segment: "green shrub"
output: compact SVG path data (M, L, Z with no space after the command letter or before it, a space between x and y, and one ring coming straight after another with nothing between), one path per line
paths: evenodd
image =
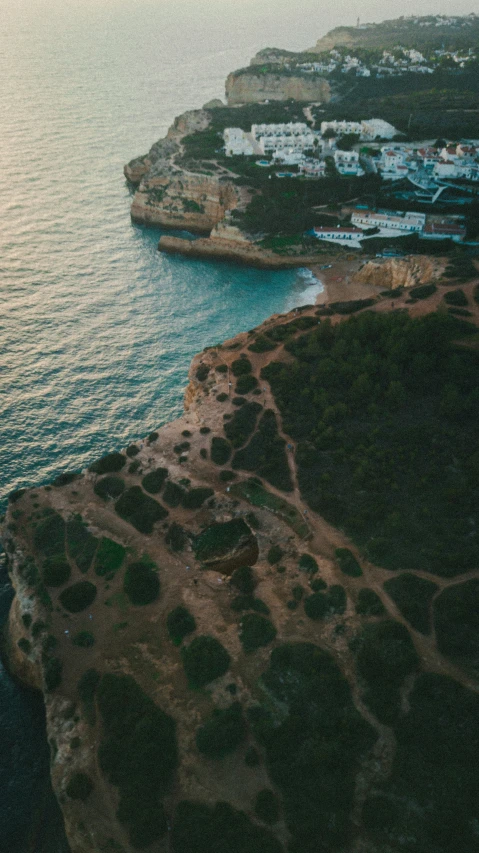
M123 589L133 605L138 606L143 606L151 603L156 600L160 592L160 581L158 576L156 567L151 563L143 561L139 561L129 565L126 570L124 580Z
M254 746L249 746L245 753L245 764L249 767L254 767L258 766L261 762L261 758L258 751Z
M201 435L205 435L210 433L211 431L211 429L210 428L206 426L202 426L199 431Z
M260 404L256 402L246 402L234 414L232 419L224 425L224 430L227 437L231 442L233 447L237 448L242 446L254 431L258 415L262 408Z
M118 515L131 524L140 532L145 534L149 534L153 531L153 527L156 522L162 520L167 517L168 511L160 504L152 498L146 495L139 486L133 486L126 490L116 503L115 508Z
M237 476L236 472L229 470L221 470L219 473L219 480L222 482L229 482L237 478Z
M22 616L22 621L26 629L29 629L32 623L32 618L31 614L25 612Z
M234 598L231 603L231 609L235 612L241 612L245 610L251 610L265 615L269 615L270 611L264 601L251 595L242 594Z
M380 598L372 589L366 588L362 588L359 592L356 607L356 613L360 615L369 616L381 616L385 614L386 610Z
M201 382L204 382L208 376L210 368L205 364L201 363L198 367L196 371L196 379Z
M34 537L34 547L48 556L54 556L58 554L64 554L65 546L65 523L62 517L53 510L40 522L35 530Z
M231 401L234 406L239 407L243 406L247 403L247 399L245 397L239 396L234 396Z
M27 489L23 488L10 492L12 493L9 493L8 499L10 503L15 503L22 498L26 491L26 490Z
M277 631L275 627L271 621L263 616L256 613L248 613L241 618L240 627L240 639L243 649L246 653L250 653L261 647L267 645L275 639Z
M102 678L97 690L97 701L103 724L103 735L98 752L100 766L108 781L119 788L119 805L117 813L118 820L128 828L130 845L139 848L150 846L167 832L167 825L161 800L170 792L178 760L175 721L160 709L142 690L132 677L106 674Z
M172 522L165 536L165 543L170 546L171 550L175 552L182 551L185 547L188 540L186 532L182 526L175 522Z
M309 554L303 553L300 558L299 563L299 569L306 572L310 574L315 574L318 570L318 565L316 559Z
M171 838L173 853L213 853L213 851L228 851L228 853L282 853L283 848L279 841L267 830L252 822L244 812L235 810L228 802L217 802L213 807L197 802L181 801L177 807Z
M98 540L89 531L80 516L68 521L66 526L67 544L70 556L74 559L79 569L82 573L86 573L90 567L93 558L98 544Z
M149 443L153 443L156 442L159 436L158 432L154 431L149 434L148 439Z
M228 394L224 392L222 392L216 395L216 400L221 403L226 401L228 398Z
M234 571L229 582L238 589L242 593L246 595L251 595L253 592L257 584L252 567L247 566L242 566Z
M271 546L268 552L267 556L267 560L270 565L274 565L278 563L283 557L285 552L283 550L279 545L275 544L276 545Z
M111 576L115 574L122 565L126 552L125 548L120 544L115 542L107 537L103 537L100 542L96 555L95 564L95 573L99 576Z
M395 722L400 712L400 698L399 689L405 677L417 669L419 662L417 654L408 631L404 626L390 619L366 625L357 639L356 646L356 662L359 674L367 685L367 689L364 695L364 701L381 722L389 725Z
M168 633L174 645L180 645L184 638L196 629L196 622L192 614L184 606L179 605L167 615L167 627Z
M177 484L167 480L163 495L163 499L166 504L172 508L179 506L182 501L185 491L182 487Z
M273 824L277 822L279 818L279 806L277 798L273 791L270 789L262 789L257 795L255 803L255 814L260 820L268 824Z
M29 654L31 650L31 642L26 638L22 637L17 643L18 647L26 654Z
M59 597L62 605L68 611L72 613L80 612L90 606L96 597L97 589L95 585L88 581L80 581L63 590Z
M370 298L362 299L337 302L333 302L329 304L330 309L337 314L344 315L351 314L366 308L371 307L374 303L376 299Z
M392 578L384 583L384 588L406 620L418 631L424 634L429 634L431 630L431 601L439 586L433 582L410 573L403 573L397 577Z
M263 353L275 349L277 345L277 343L271 341L264 335L258 335L254 341L248 346L248 350L255 353Z
M245 517L247 522L252 529L257 530L261 528L261 524L255 513L251 512L248 512Z
M222 523L217 523L209 526L196 537L193 543L193 549L197 560L204 563L226 556L244 541L251 540L252 536L251 532L248 526L242 518L235 518L230 521Z
M340 568L343 573L352 577L360 577L363 573L360 564L349 549L343 548L337 548L335 551L335 555Z
M253 471L276 487L284 491L292 491L293 487L287 458L285 450L286 442L279 436L275 412L271 410L266 410L259 421L257 429L247 446L236 452L232 464L232 469L243 469L249 471Z
M78 749L81 745L81 738L77 736L76 736L71 739L69 744L70 748L70 749L74 750Z
M61 586L70 579L71 572L71 568L64 556L54 556L46 559L43 564L42 575L43 581L46 586L55 587Z
M315 592L304 600L304 606L306 615L310 618L315 619L320 619L335 615L342 615L345 611L347 602L344 588L339 585L332 585L327 592Z
M321 578L316 578L318 579L313 579L310 581L310 585L313 592L316 592L321 591L327 589L327 583Z
M90 778L84 772L75 772L70 778L65 789L67 796L73 799L78 799L84 801L87 799L94 787L94 786Z
M79 680L77 687L78 693L83 706L84 715L90 725L94 725L96 720L95 705L95 696L96 690L101 678L100 672L92 668L85 671Z
M89 648L93 646L95 642L94 636L91 632L87 631L81 631L72 637L72 642L73 644L82 648Z
M78 472L64 472L59 475L54 479L52 483L54 487L62 487L71 483L79 476Z
M168 475L168 469L161 467L145 475L142 480L142 485L145 490L146 491L151 494L156 494L160 492Z
M123 492L125 487L123 479L117 476L110 475L101 479L95 484L94 489L95 494L105 500L112 498L118 498Z
M47 627L46 623L40 620L38 620L33 623L31 631L32 637L34 639L38 638L41 633L45 631Z
M208 458L208 454L206 448L201 448L199 452L199 454L202 459L206 459Z
M232 449L229 442L221 437L214 436L212 439L211 446L210 455L213 462L218 465L224 465L230 458Z
M123 468L127 461L125 456L118 452L113 452L106 455L92 464L89 470L97 474L102 474L115 473L119 471Z
M126 450L126 454L129 458L133 458L139 454L140 450L140 448L134 444L130 444Z
M230 656L218 640L206 635L195 638L187 647L183 647L181 651L183 663L189 686L193 688L200 688L227 672L230 664Z
M438 650L445 655L473 665L477 664L479 649L479 580L474 578L463 583L445 588L434 601L434 623Z
M235 377L239 377L251 373L252 369L252 365L248 358L244 357L245 358L240 358L232 362L231 367L232 372Z
M304 594L304 589L301 585L297 584L292 589L292 596L294 600L298 602L303 598Z
M55 657L48 657L44 663L44 678L45 690L48 692L52 692L60 686L62 679L62 672L63 666L61 660Z
M228 368L226 364L219 364L215 369L217 372L225 374L228 370Z
M239 395L243 395L250 392L258 386L258 380L254 375L250 374L246 374L238 378L235 389L235 393Z
M201 507L206 500L214 495L214 491L212 488L204 487L198 487L190 490L183 495L182 502L182 506L187 509L197 509Z
M466 307L468 304L468 300L466 295L462 289L457 289L444 293L444 301L449 305L460 307Z
M244 739L246 734L245 722L243 717L242 708L240 702L236 702L226 709L214 711L212 716L198 731L196 737L196 744L199 751L210 758L218 759L235 750Z

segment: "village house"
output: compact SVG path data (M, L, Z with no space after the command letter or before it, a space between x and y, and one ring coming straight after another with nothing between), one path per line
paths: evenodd
M253 143L249 135L239 128L232 127L225 129L223 134L226 156L250 156L256 153L254 149Z
M271 153L283 149L298 151L312 150L319 135L311 130L306 123L298 122L289 122L291 123L271 124L254 124L251 128L251 135L256 140L260 147L263 154Z
M428 221L423 229L422 238L432 240L444 240L449 239L456 243L461 242L466 238L466 228L465 224L453 219L443 219L438 221Z
M390 212L379 213L370 211L356 210L351 217L351 224L362 229L376 228L392 233L396 232L407 233L419 233L423 230L426 220L426 215L422 213L408 212L404 213Z
M378 138L393 139L398 133L397 129L387 122L381 119L372 119L374 118L358 122L343 120L322 121L321 126L321 134L331 130L338 136L349 134L358 134L361 140L366 141Z
M329 241L346 245L353 248L361 248L360 240L363 238L362 230L354 227L345 227L339 226L332 228L321 226L313 229L313 236L322 241Z
M341 175L361 176L365 174L359 163L359 154L355 151L348 151L336 150L334 153L334 159L336 168Z

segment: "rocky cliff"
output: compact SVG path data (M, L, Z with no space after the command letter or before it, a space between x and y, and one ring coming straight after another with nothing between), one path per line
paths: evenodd
M183 417L119 452L109 453L81 474L63 474L51 485L11 495L2 535L15 592L8 628L9 665L23 681L44 691L53 783L73 853L131 853L145 848L154 853L210 853L226 836L230 853L284 853L285 849L353 853L402 853L405 814L415 818L407 833L409 849L450 853L448 832L460 833L474 850L474 824L466 795L475 803L479 703L475 657L476 546L470 535L478 507L468 503L468 525L458 525L456 507L478 483L473 462L478 422L468 414L467 399L476 378L471 351L457 348L468 329L432 312L442 297L438 289L431 298L424 338L421 323L407 316L428 311L427 299L416 306L405 291L387 318L388 297L294 310L199 354L191 365ZM443 417L456 417L446 337L452 335L455 369L461 381L461 443L437 428L432 395L436 388ZM420 513L425 550L404 535L401 512L417 525L418 507L428 508L412 491L428 488L431 467L435 514ZM353 490L350 530L366 524L369 536L359 549L332 520L341 518ZM472 281L462 287L475 324L479 318ZM417 382L433 369L446 371L450 381ZM374 443L365 445L372 430L361 426L365 411L375 424ZM436 423L431 459L422 440ZM444 364L430 359L437 333ZM414 476L402 496L398 471L409 478L412 464ZM347 363L351 364L351 381L336 381ZM436 512L451 516L436 529ZM438 464L445 491L437 492ZM410 397L404 397L403 384L411 380ZM360 312L351 324L341 315ZM372 364L376 383L367 381Z
M294 99L298 101L329 102L331 95L330 85L327 80L320 78L311 78L298 74L276 72L262 73L255 72L254 67L246 72L234 72L229 75L226 82L226 94L228 105L233 106L239 104L256 103L256 102Z
M383 286L386 280L391 288L404 287L408 288L416 285L428 283L440 277L445 267L445 259L421 255L413 255L403 259L380 259L364 264L360 270L353 275L352 282L379 286Z

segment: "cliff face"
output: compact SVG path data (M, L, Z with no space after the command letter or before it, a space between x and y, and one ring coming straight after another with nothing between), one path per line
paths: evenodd
M141 179L155 167L155 174L160 174L164 171L168 171L168 165L173 154L177 153L182 136L203 130L207 127L210 121L210 115L204 110L191 110L175 118L174 123L170 127L165 138L161 139L152 146L148 154L135 158L124 166L124 173L127 180L136 185L140 183Z
M329 102L331 95L330 85L327 80L320 78L309 79L303 75L272 73L258 74L252 68L251 72L238 74L233 72L228 77L226 83L226 94L228 105L233 106L238 104L253 103L269 100L284 100L291 99L299 101Z
M365 264L354 276L352 281L358 283L381 286L386 282L391 289L403 286L410 287L420 284L426 284L439 277L443 271L445 265L443 259L420 255L400 259L392 259L372 261Z

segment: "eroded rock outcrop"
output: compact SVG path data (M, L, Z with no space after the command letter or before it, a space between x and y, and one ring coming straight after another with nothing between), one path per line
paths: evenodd
M286 100L291 99L299 101L329 102L331 95L330 85L325 78L309 78L304 75L278 72L256 73L253 66L251 70L231 73L228 77L226 83L226 94L228 105L232 105L261 102L267 100Z
M428 283L439 277L444 268L444 261L428 256L416 255L405 258L378 259L367 263L352 277L352 282L385 287L392 289L399 287L411 287L415 285Z

